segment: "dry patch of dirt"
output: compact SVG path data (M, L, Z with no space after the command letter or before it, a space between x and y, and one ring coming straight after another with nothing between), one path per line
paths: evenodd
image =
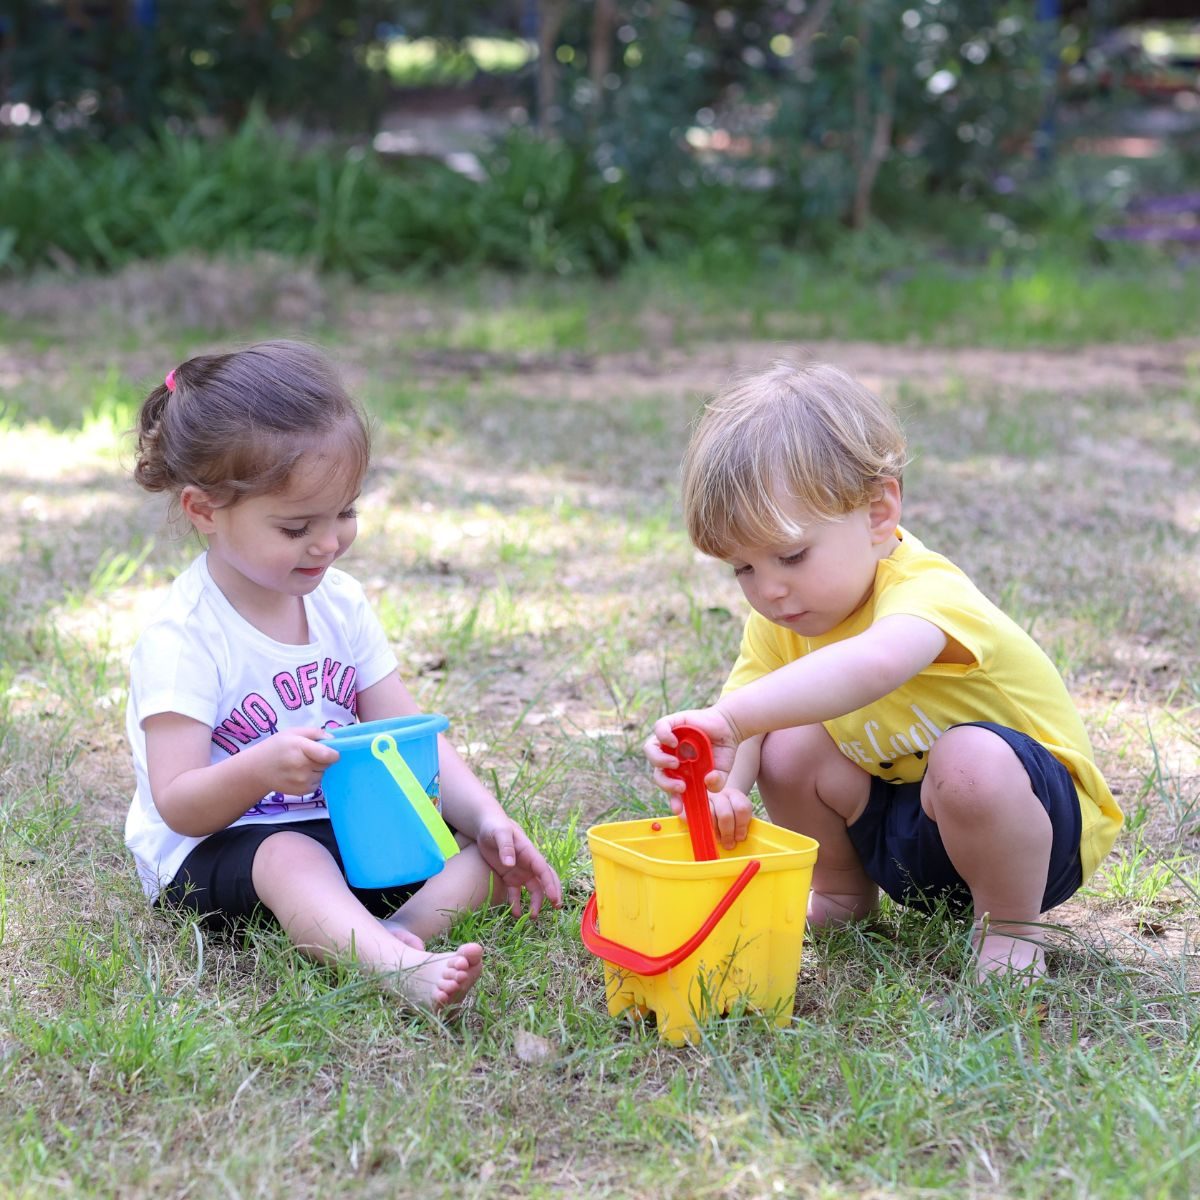
M166 263L152 262L134 264L118 272L102 275L57 272L0 284L0 315L48 328L99 337L118 327L124 337L131 331L149 335L169 330L208 331L238 331L267 322L290 328L312 327L331 316L337 289L312 269L289 258L260 252L239 260L214 259L196 254L181 255Z
M783 355L834 361L888 397L945 392L1042 396L1067 404L1096 394L1136 397L1185 391L1200 370L1200 338L1153 344L1097 345L1068 350L950 348L826 340L791 344L747 340L677 347L664 324L649 323L649 346L618 354L511 354L411 349L445 314L398 296L356 297L337 319L340 336L323 334L359 393L386 378L429 383L463 378L474 397L498 388L541 406L521 436L577 442L576 447L517 445L505 406L490 415L477 403L475 437L493 451L489 458L445 443L428 462L382 445L377 473L402 490L380 495L379 510L413 508L407 489L429 487L434 509L445 500L450 550L430 552L447 586L469 594L486 585L467 529L468 497L493 498L498 510L548 507L561 498L599 514L619 514L631 495L662 495L678 464L679 442L656 446L604 422L609 408L641 399L649 410L670 408L673 431L731 376ZM620 784L648 798L651 786L624 750L640 740L602 679L545 660L532 631L525 661L515 662L511 646L482 672L479 687L444 697L460 713L459 732L477 762L510 774L514 765L494 759L485 745L527 710L523 733L539 765L550 761L568 738L595 743L598 768L570 785L564 800L591 818L618 800ZM160 532L157 505L118 489L111 460L55 463L52 434L23 461L9 463L0 514L10 517L0 543L0 562L15 564L42 519L61 530L54 559L28 575L20 599L37 608L38 591L62 588L64 574L82 584L104 538L114 545ZM535 546L559 556L560 609L583 626L614 603L636 613L639 624L688 620L671 564L628 565L618 544ZM1184 668L1146 634L1141 658L1117 663L1122 677L1085 679L1079 698L1115 787L1129 810L1146 782L1143 766L1126 755L1124 741L1144 737L1144 711L1173 692ZM31 319L64 306L86 324L91 313L131 307L134 325L153 319L152 304L195 328L226 328L223 314L188 308L194 295L230 295L229 278L213 282L203 264L180 264L169 288L131 273L119 281L58 283L21 297L0 288L0 312ZM117 369L125 378L154 380L171 364L143 337L128 349L83 338L74 347L0 341L0 388L68 390L72 381ZM1181 473L1161 437L1123 441L1111 430L1082 428L1072 445L1096 471L1126 478L1126 525L1146 522L1152 493L1174 508L1177 527L1194 532L1200 497L1179 487ZM1178 915L1114 911L1078 897L1054 915L1085 941L1112 947L1123 957L1195 962L1194 932ZM985 509L964 508L978 480L913 499L918 521L973 538L1002 504L1036 506L1028 473L1022 486L991 479ZM304 276L262 270L242 309L299 328L315 328L331 312L332 298ZM111 736L88 741L88 773L101 781L106 819L119 817L129 769L116 721ZM424 586L398 556L399 543L373 534L355 551L355 570L378 573L377 593L404 581ZM697 570L689 583L697 609L738 611L730 588ZM652 684L660 662L632 641L621 666L630 681ZM1185 737L1178 747L1163 740L1182 790L1195 791L1195 751ZM115 636L123 643L137 617L109 598ZM436 685L441 668L433 662L406 664ZM1128 483L1133 462L1146 478L1134 492ZM998 579L1022 565L1004 560L996 569ZM1079 527L1080 547L1095 533Z
M1063 350L1013 350L979 347L953 348L844 341L808 341L799 343L742 341L678 348L655 346L626 354L565 356L438 351L414 354L412 364L422 375L468 374L507 369L520 374L522 391L577 400L613 395L654 397L668 393L701 398L719 390L730 376L760 368L772 357L795 357L836 363L874 389L892 395L903 385L935 391L962 384L986 385L991 391L1051 393L1069 397L1112 392L1136 393L1180 387L1200 368L1200 338L1143 345L1095 345Z
M1070 394L1177 387L1200 363L1200 338L1153 344L1100 345L1064 350L1016 350L880 344L849 341L776 342L749 340L675 346L675 322L667 315L647 310L638 320L643 347L627 354L515 353L444 349L406 350L405 341L436 336L462 319L445 298L352 289L288 258L257 252L240 259L213 259L187 253L164 263L136 264L106 276L55 274L0 284L0 316L76 336L74 347L0 344L0 389L27 380L31 370L60 386L88 367L121 366L134 379L157 375L161 364L143 349L125 350L111 339L113 329L176 342L181 335L244 340L248 330L267 328L336 341L334 352L349 369L375 369L380 361L418 376L470 375L509 370L520 374L523 390L567 398L677 394L699 399L718 389L730 374L761 365L773 353L834 361L881 391L892 392L902 384L932 389L964 383L985 384L994 389Z

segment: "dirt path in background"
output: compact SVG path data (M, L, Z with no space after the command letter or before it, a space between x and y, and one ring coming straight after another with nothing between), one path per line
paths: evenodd
M395 353L398 330L393 323L386 336L393 345L388 355L395 370L427 378L508 370L520 374L522 391L577 401L612 395L653 397L669 393L699 400L716 392L732 374L761 367L773 356L786 356L834 362L876 391L893 396L903 384L927 392L964 384L1002 392L1041 392L1063 397L1109 392L1132 393L1178 389L1200 374L1200 338L1150 344L1095 345L1066 350L921 347L864 342L814 341L799 343L739 340L679 348L652 347L626 353L590 355L576 353L507 355L472 351L434 350ZM109 347L0 343L0 390L36 379L39 387L63 390L82 374L101 373L115 365L129 378L148 381L162 374L161 358L143 348L124 354ZM351 321L335 347L351 386L358 389L380 361L376 338ZM213 336L211 347L224 347L236 339Z
M728 374L757 367L776 354L835 362L873 388L890 391L901 383L937 388L957 382L986 384L993 389L1078 395L1103 391L1137 391L1178 387L1200 370L1199 338L1149 344L1092 345L1068 350L1013 350L973 347L952 348L841 341L780 342L734 341L684 348L660 348L600 356L509 356L473 352L431 351L414 354L414 364L431 374L471 372L509 368L521 371L523 388L533 385L547 393L574 398L610 389L622 395L676 392L707 394L718 389Z
M439 349L404 351L438 329L452 330L462 315L443 297L346 289L289 260L262 254L247 264L182 255L169 263L136 264L108 277L50 277L0 282L0 315L65 334L66 340L16 337L0 341L0 390L37 377L37 387L68 385L71 377L115 366L131 378L149 381L162 375L162 328L202 330L188 350L223 348L244 338L244 330L264 322L281 331L315 331L309 335L328 343L351 373L390 364L400 371L435 375L511 370L522 373L522 386L573 399L595 394L676 394L700 397L719 389L728 373L761 365L773 353L834 361L872 386L890 392L902 381L927 390L960 382L987 384L994 388L1063 394L1176 387L1200 370L1200 337L1173 341L1084 346L1065 350L923 346L847 341L698 340L670 313L647 308L639 316L640 347L627 353L595 355L577 352L514 354ZM137 349L121 352L110 337L116 312L122 328L139 333Z

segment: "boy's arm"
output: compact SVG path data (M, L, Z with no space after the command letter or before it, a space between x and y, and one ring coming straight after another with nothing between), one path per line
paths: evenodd
M442 813L448 823L478 846L481 854L505 886L507 898L515 915L521 912L521 887L529 891L531 915L537 916L544 899L561 908L562 902L561 882L519 824L512 819L443 735L437 736ZM358 717L364 722L393 716L418 714L422 710L397 673L393 672L357 695Z
M761 748L763 735L754 735L741 742L737 749L734 764L725 782L725 790L733 790L748 796L756 781L759 773Z
M671 728L680 724L693 724L705 731L712 742L715 772L723 777L735 770L735 753L746 740L782 728L815 724L847 714L892 692L937 659L947 647L947 637L939 627L921 617L899 614L880 619L860 635L820 648L724 696L710 709L677 713L661 719L654 727L654 738L669 751L677 744ZM661 765L674 766L677 762L672 755Z
M937 659L947 645L946 635L939 627L920 617L896 615L882 618L859 635L816 650L723 697L717 704L740 740L776 729L820 723L852 712L891 693Z
M707 788L711 782L718 790L709 790L709 799L718 835L724 847L731 850L747 837L753 810L749 795L758 777L763 735L755 735L740 743L737 748L733 767L722 785L718 771L711 772L704 782Z

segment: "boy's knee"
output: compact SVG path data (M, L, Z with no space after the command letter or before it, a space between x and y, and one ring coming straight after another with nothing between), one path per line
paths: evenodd
M758 779L760 790L776 787L791 788L799 781L815 775L819 762L831 752L841 757L829 736L821 725L785 728L765 735L761 747Z
M870 777L864 769L844 756L822 725L811 725L785 729L766 735L761 749L758 782L759 791L772 818L787 824L797 805L816 804L828 809L848 823L856 819L869 801Z
M768 790L783 783L792 773L793 754L786 740L786 734L791 731L781 731L777 733L768 733L763 739L760 750L759 769L757 782L761 791Z
M926 814L935 821L953 812L969 815L981 806L994 804L998 798L1012 795L1014 787L1030 790L1028 776L1019 759L1004 739L987 729L979 726L956 726L942 735L931 750L929 764L921 791L921 804Z

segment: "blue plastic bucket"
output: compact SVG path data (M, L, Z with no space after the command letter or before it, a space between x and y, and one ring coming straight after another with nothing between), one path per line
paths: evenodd
M439 784L437 734L449 727L447 718L440 714L423 714L345 726L331 731L331 744L341 757L325 771L322 786L348 881L359 888L385 888L427 879L441 870L446 858L447 831L441 846L431 829L428 812L424 820L403 790L398 777L403 772L414 793L417 788L436 803ZM432 816L445 829L436 813Z

